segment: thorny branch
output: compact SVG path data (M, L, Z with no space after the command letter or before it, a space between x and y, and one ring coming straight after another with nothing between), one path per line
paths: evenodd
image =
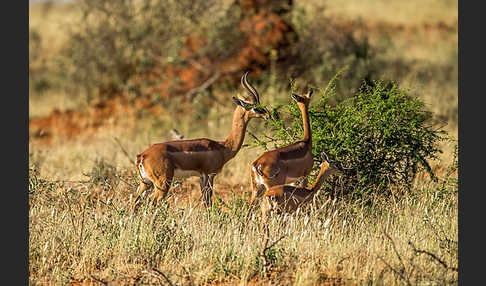
M433 253L430 252L425 250L417 249L410 240L408 243L413 249L415 253L422 254L426 254L442 265L445 269L456 271L458 271L458 268L449 266L442 260Z
M164 273L159 270L155 268L151 268L151 271L145 270L142 271L142 273L147 274L158 279L160 280L158 281L162 281L163 280L159 277L162 276L167 283L171 286L175 285L170 281L170 280ZM153 273L154 271L156 273ZM152 270L153 272L151 272Z
M262 244L262 248L260 252L260 256L262 259L263 266L263 270L264 276L267 272L267 268L271 262L267 261L267 257L266 252L273 247L287 235L283 235L279 238L269 245L268 244L270 240L269 237L269 232L268 225L265 225L264 233L265 237L264 243Z

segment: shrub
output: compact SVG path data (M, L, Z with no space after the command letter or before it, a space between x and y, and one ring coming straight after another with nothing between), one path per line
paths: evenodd
M338 68L344 66L348 66L348 71L342 75L340 81L336 83L336 90L340 92L339 95L345 95L344 91L351 90L356 91L362 78L374 79L383 68L384 64L378 55L385 53L387 47L379 44L372 44L367 37L368 32L366 27L361 21L349 20L344 21L338 17L326 15L327 5L324 1L314 1L310 10L307 2L297 3L292 11L291 21L299 37L297 43L291 47L293 56L290 60L292 63L284 68L286 76L296 78L304 78L306 82L316 85L321 82L331 79Z
M88 177L91 184L100 186L104 189L115 189L119 182L120 172L116 167L109 163L103 158L96 158L93 166L90 172L83 175Z
M331 105L336 96L334 81L333 79L326 89L318 88L314 95L314 104L309 107L309 115L312 129L313 151L316 170L320 159L319 155L324 149L330 157L340 162L345 170L343 175L330 177L328 189L332 195L350 195L355 198L360 198L371 193L378 194L390 194L392 186L404 186L409 189L417 173L425 169L433 179L435 177L427 160L436 159L441 151L437 143L447 139L445 131L436 129L429 123L433 115L424 109L424 104L417 98L410 96L394 82L377 81L365 82L354 95ZM281 115L274 108L274 118L271 124L271 135L257 140L265 149L270 142L275 148L292 143L303 137L303 131L300 112L295 102L291 102L281 107ZM296 89L293 84L291 89Z
M260 26L264 24L243 13L239 1L231 2L216 0L206 1L184 0L180 1L166 0L126 0L122 1L96 0L82 0L75 3L83 15L69 35L69 40L64 50L59 69L65 72L68 94L76 94L76 90L84 89L88 96L88 101L99 96L105 96L127 90L146 95L157 94L159 89L168 90L177 93L186 80L178 76L171 80L178 68L194 66L198 70L206 70L210 72L213 67L210 63L220 63L237 55L240 49L248 49L245 61L251 59L252 68L267 70L266 61L253 54L262 49L268 49L264 55L271 57L270 42L281 41L277 32L270 40L258 34L251 42L242 31L242 17L249 17L251 24ZM356 35L359 24L341 25L338 21L321 16L324 6L320 4L312 14L285 4L281 1L268 1L269 3L250 4L279 14L282 9L289 11L282 16L296 29L287 32L292 41L272 51L275 55L277 70L284 76L302 77L313 83L329 79L337 66L350 65L350 72L340 83L343 89L356 88L361 77L374 77L377 50L371 46L366 38ZM268 41L270 46L259 47ZM242 59L235 57L236 63Z
M29 90L31 94L41 94L53 86L52 79L53 73L49 69L47 61L42 55L42 39L41 35L37 29L30 28L29 31Z
M98 0L83 0L77 2L83 16L78 24L78 28L70 33L69 41L63 52L64 59L63 64L67 71L67 75L74 86L84 86L88 94L88 100L100 95L105 96L127 89L141 92L141 87L156 86L157 82L148 81L141 83L137 82L137 76L151 73L155 69L171 63L187 65L180 56L180 51L187 36L194 32L213 25L210 37L222 37L228 27L226 18L234 15L221 13L225 9L220 1L203 1L185 0L181 1L161 0L128 0L120 1Z

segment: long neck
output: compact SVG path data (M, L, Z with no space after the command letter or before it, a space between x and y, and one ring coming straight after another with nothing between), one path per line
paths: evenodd
M327 177L333 173L333 171L328 167L330 166L326 163L323 163L315 181L312 185L310 189L313 193L317 192L321 187Z
M310 145L312 142L312 137L310 124L308 110L307 105L303 104L298 104L300 110L301 110L303 125L304 134L303 141L308 142Z
M249 119L245 114L244 109L238 106L234 112L231 131L230 134L224 142L224 146L226 147L225 157L225 161L228 161L236 155L240 149L243 143L245 137L246 129Z

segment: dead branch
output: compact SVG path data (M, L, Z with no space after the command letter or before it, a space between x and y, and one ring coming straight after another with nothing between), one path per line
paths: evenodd
M396 248L396 246L392 238L384 231L383 232L386 238L390 240L392 245L392 247L402 266L403 271L407 270L406 269L406 268L401 257Z
M383 259L381 257L377 257L380 259L395 273L399 275L407 284L408 285L412 285L408 277L405 277L404 273L406 273L406 268L401 257L396 248L396 246L392 238L391 238L384 230L383 233L387 239L389 239L391 242L394 252L399 260L401 267L400 271L397 270L390 265Z
M376 257L383 262L390 270L402 278L407 284L407 285L411 286L412 285L408 278L404 276L403 271L399 271L397 270L388 263L380 256Z
M173 286L173 284L166 275L162 272L155 268L152 268L152 270L161 275L166 281L170 286Z
M208 79L199 86L192 89L188 91L185 95L185 97L188 97L191 102L193 101L195 97L199 92L203 91L209 87L216 81L220 78L222 74L218 72L216 72Z
M425 254L429 256L440 264L446 269L456 271L457 273L458 269L459 268L449 266L442 260L433 253L429 252L429 251L418 249L415 247L411 241L408 242L408 243L413 249L415 253L420 254Z
M120 141L117 137L114 137L114 140L118 145L130 163L130 165L134 163L134 161L131 156L130 156L126 150L122 145Z
M273 247L287 235L283 235L279 238L269 245L268 244L270 239L269 238L269 231L267 223L266 225L265 223L264 230L265 239L260 252L260 257L262 258L263 270L265 276L267 272L267 268L270 264L271 263L267 260L267 256L266 252Z

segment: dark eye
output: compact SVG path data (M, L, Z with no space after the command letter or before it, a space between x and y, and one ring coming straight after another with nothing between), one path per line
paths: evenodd
M253 108L253 110L255 113L262 114L266 113L266 111L262 108Z
M290 95L292 96L292 98L298 102L303 102L304 100L302 97L295 94Z

